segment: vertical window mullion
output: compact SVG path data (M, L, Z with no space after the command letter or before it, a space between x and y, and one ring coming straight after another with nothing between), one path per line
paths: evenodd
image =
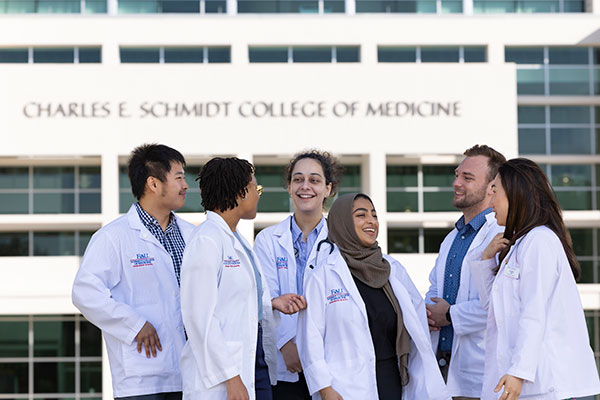
M593 49L592 47L588 47L588 67L589 89L589 95L594 95L594 74L593 53Z
M418 190L417 195L418 193L418 212L423 214L424 210L424 197L423 190L424 192L423 181L423 167L421 163L418 167L417 184Z
M461 64L465 62L464 59L464 46L460 46L459 49L459 63L461 63Z
M79 198L80 200L79 185L79 176L80 166L74 166L74 187L73 191L74 199L74 213L79 215L80 211L80 205Z
M81 383L80 385L81 378L81 374L80 367L81 369L80 354L80 342L81 344L80 335L80 327L81 315L77 314L75 316L75 338L74 336L75 344L75 400L80 400L81 388ZM75 235L77 236L78 231Z
M288 63L293 63L293 48L292 46L288 46Z
M544 92L545 96L549 96L550 94L549 88L550 84L549 79L549 51L548 46L544 47L544 62L543 66L544 76Z
M424 228L419 228L418 231L419 231L418 246L418 252L419 254L423 254L424 252Z
M28 230L28 254L29 256L33 256L34 254L34 232L30 230L29 232Z
M416 63L421 63L421 48L422 47L418 46L416 48L416 55L415 53L416 59Z
M34 352L34 337L33 316L29 314L28 319L28 390L29 400L33 400L34 384L34 378L35 380L34 371L34 366L33 362Z
M34 62L34 58L33 47L29 47L28 50L28 62L29 64L33 64Z
M159 49L159 62L160 64L164 64L165 62L165 51L164 46L160 46Z
M552 154L551 153L551 134L550 113L550 105L549 107L548 105L544 107L545 111L545 137L546 141L545 146L545 153L548 155Z
M318 14L324 14L324 0L318 0Z
M332 46L331 54L332 62L333 63L337 63L337 48L336 46Z
M206 9L205 0L198 0L199 4L199 6L200 14L204 14L206 13Z
M598 235L598 229L596 228L592 230L592 235L593 241L592 245L593 249L593 254L594 258L592 263L593 269L592 273L593 277L593 283L598 283L598 247L597 243Z
M204 46L203 49L203 63L206 64L209 62L208 58L208 46Z
M74 58L73 60L74 64L79 64L79 47L74 47L73 50L73 54ZM81 0L83 1L85 0Z

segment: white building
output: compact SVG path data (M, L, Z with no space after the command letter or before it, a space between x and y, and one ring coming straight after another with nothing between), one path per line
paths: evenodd
M557 192L584 271L580 290L588 318L590 337L598 360L600 347L600 1L557 0L0 0L0 175L0 399L112 398L108 362L102 350L99 332L79 315L70 300L71 283L91 233L126 210L133 200L124 168L130 150L144 142L160 142L178 149L187 157L190 188L184 217L197 224L203 220L195 177L199 166L214 155L238 155L256 164L258 181L266 187L257 219L240 227L249 239L256 230L282 220L291 207L282 183L283 166L299 149L316 148L333 151L347 167L342 191L361 190L370 193L380 214L380 245L402 261L423 293L440 241L461 215L450 206L453 172L465 149L477 143L489 144L510 158L521 154L543 164Z

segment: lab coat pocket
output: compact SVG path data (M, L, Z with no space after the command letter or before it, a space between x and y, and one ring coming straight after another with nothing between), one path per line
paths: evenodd
M360 358L333 362L328 363L330 372L333 379L332 386L345 400L373 398L373 393L369 393L373 388L370 384L369 369L371 365L368 360Z
M142 345L142 351L138 354L137 347L137 340L130 344L122 343L122 351L123 367L125 372L125 376L130 377L136 376L167 375L177 369L172 360L171 341L169 337L164 335L165 330L161 324L153 325L157 331L161 343L162 351L156 350L157 356L148 358L147 359L144 345Z
M137 306L152 304L156 304L160 298L160 294L158 278L155 269L154 271L155 266L148 266L144 267L140 267L132 269L130 276L132 280L132 295L133 304Z

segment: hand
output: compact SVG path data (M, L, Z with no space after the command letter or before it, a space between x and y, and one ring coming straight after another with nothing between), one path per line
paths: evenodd
M324 400L343 400L342 396L338 393L330 386L327 387L320 390L321 399Z
M272 307L277 310L285 314L293 314L301 310L306 308L306 301L304 297L296 294L291 293L289 294L285 294L273 299L272 300Z
M240 375L238 375L226 381L226 386L227 396L228 400L249 400L249 395L247 390L241 379Z
M450 307L450 304L446 300L432 296L431 300L436 304L426 304L426 308L429 312L428 319L429 325L435 327L440 328L451 324L446 318L446 313Z
M143 326L136 336L134 340L138 341L137 342L137 350L141 355L142 349L142 343L144 346L147 359L150 358L151 353L153 357L157 357L156 349L162 352L162 347L157 333L155 329L152 324L147 321Z
M282 354L287 370L292 373L302 372L302 368L298 353L296 344L291 340L282 346L280 350Z
M432 312L428 309L426 309L427 318L428 320L429 330L432 331L439 331L440 329L440 327L435 326L435 324L434 320L430 318L432 314Z
M511 375L505 374L499 381L494 390L497 394L504 385L504 391L501 396L498 400L518 400L522 387L523 383L523 379Z
M503 237L504 233L499 233L491 241L483 252L482 256L482 260L490 259L495 257L497 253L507 247L509 240Z

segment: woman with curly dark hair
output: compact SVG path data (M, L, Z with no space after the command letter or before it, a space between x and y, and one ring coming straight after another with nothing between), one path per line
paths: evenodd
M188 340L182 352L181 363L184 396L188 399L271 400L271 383L276 381L275 321L272 308L290 315L307 306L303 297L295 294L284 294L272 299L259 262L250 245L236 230L238 223L241 219L252 219L256 216L258 203L262 188L258 185L254 176L254 167L247 161L234 158L213 158L202 169L198 177L202 200L202 204L207 213L207 220L195 229L184 254L181 278L181 309Z

